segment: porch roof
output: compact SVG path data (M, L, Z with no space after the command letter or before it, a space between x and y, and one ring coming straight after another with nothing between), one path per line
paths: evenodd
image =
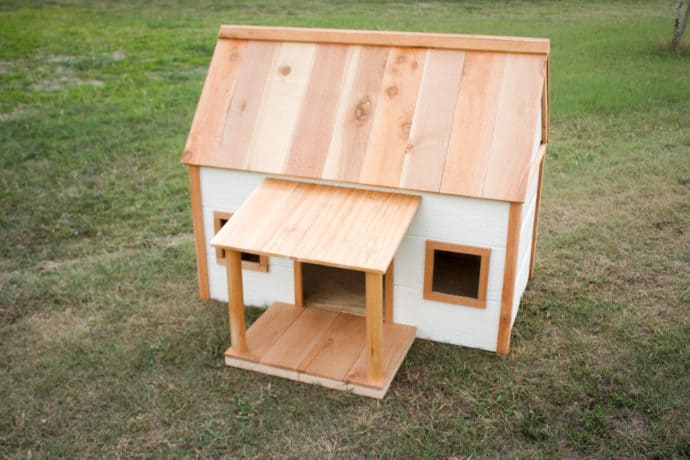
M213 246L266 255L292 258L311 263L370 272L385 273L420 204L421 197L415 195L367 190L268 178L257 188L211 241Z

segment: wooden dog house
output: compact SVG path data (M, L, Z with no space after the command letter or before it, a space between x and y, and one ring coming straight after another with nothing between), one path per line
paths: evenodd
M548 139L548 75L549 41L541 39L435 34L234 26L222 26L182 159L189 169L200 296L229 302L230 347L225 354L225 364L383 398L415 336L508 354L512 328L523 291L533 271L544 156ZM270 306L246 331L244 304Z

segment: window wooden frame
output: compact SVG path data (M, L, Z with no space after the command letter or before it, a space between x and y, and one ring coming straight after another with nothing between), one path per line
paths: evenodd
M423 295L424 299L478 308L486 308L486 298L490 257L491 249L441 242L438 241L426 240L425 263L424 286ZM435 250L471 255L480 257L480 266L477 295L477 298L472 297L456 295L435 291L433 289L433 283Z
M252 270L263 272L268 272L268 256L258 254L259 260L258 262L242 260L242 268ZM229 221L233 214L234 213L214 210L213 215L213 220L214 234L217 234L223 226L223 221ZM220 265L226 266L225 249L218 247L215 248L216 262ZM243 251L241 254L245 254ZM253 254L251 253L246 253L247 254Z

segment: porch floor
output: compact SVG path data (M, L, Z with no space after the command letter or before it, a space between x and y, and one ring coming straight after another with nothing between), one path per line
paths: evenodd
M330 388L348 391L375 398L383 398L414 340L416 328L404 325L384 323L382 345L384 379L376 384L367 380L366 327L365 318L357 315L314 307L299 307L284 303L274 303L246 331L247 352L239 353L231 347L225 353L226 365L309 383L316 383Z

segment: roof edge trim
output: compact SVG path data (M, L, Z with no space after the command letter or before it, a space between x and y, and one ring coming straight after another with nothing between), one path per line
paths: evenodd
M217 36L222 39L259 40L293 42L322 43L381 46L413 47L513 53L530 54L543 54L548 55L550 51L550 39L501 36L473 35L437 33L405 32L333 29L282 27L230 25L222 25Z

